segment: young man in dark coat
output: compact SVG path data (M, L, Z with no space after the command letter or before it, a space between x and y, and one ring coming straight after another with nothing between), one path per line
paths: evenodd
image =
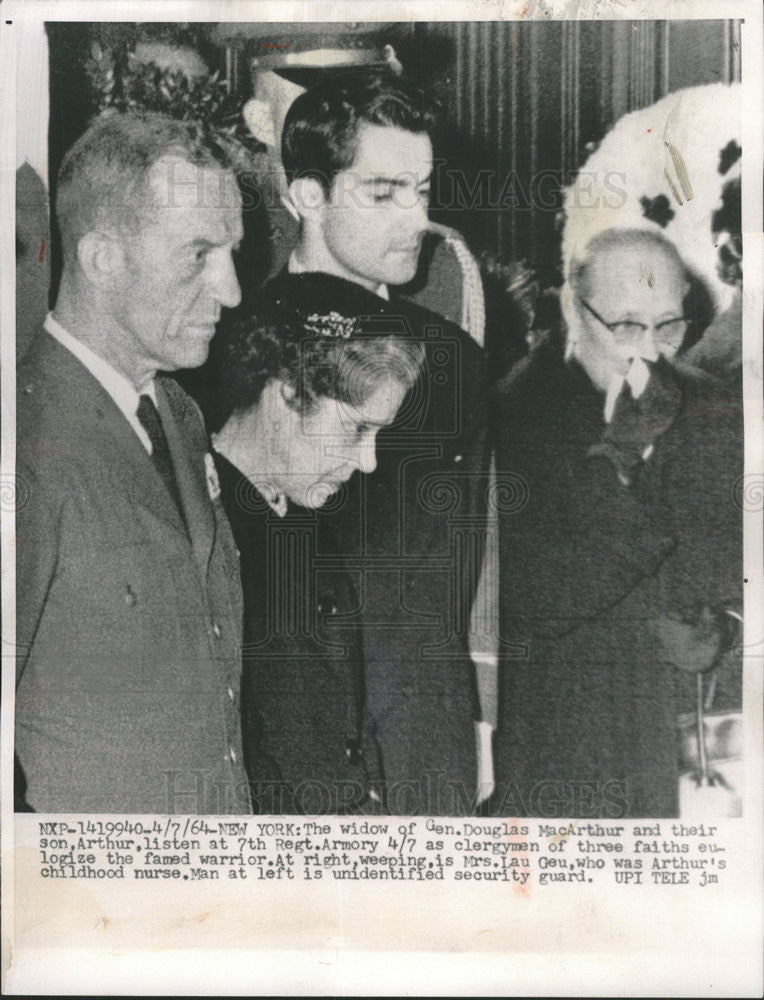
M359 329L400 334L422 341L427 356L423 373L392 426L379 434L377 470L369 476L353 478L346 503L330 514L336 535L362 570L363 592L358 618L364 629L367 705L381 747L388 807L392 813L464 813L474 809L476 780L474 721L476 707L473 672L467 644L469 609L480 566L484 522L486 454L483 352L463 330L439 316L396 296L390 288L412 280L428 223L428 203L433 154L430 134L435 117L423 92L396 77L358 74L330 78L297 98L283 125L282 153L292 203L301 220L300 238L286 269L265 288L265 301L318 326L333 314L360 316Z
M18 370L17 638L16 737L19 807L46 812L153 813L237 813L251 811L241 745L239 700L241 624L241 590L236 550L220 499L199 409L173 381L157 373L202 365L223 307L236 307L240 296L231 253L241 236L241 203L233 175L200 140L194 127L159 115L133 113L100 117L67 153L59 175L57 211L63 241L64 267L57 303Z

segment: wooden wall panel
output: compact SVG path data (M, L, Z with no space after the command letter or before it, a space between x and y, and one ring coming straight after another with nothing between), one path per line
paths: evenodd
M485 250L505 260L525 259L541 273L542 280L554 281L557 262L559 191L586 160L588 153L618 118L684 86L740 79L739 23L718 20L686 22L651 21L430 23L419 27L425 82L431 83L445 104L450 125L441 152L452 180L440 188L436 183L435 217L462 230L477 254ZM452 47L450 59L428 75L428 45L442 53L444 41ZM472 192L473 197L454 198L453 172L462 172L461 192ZM489 198L475 198L474 193L490 190ZM492 185L485 180L485 171L494 173Z

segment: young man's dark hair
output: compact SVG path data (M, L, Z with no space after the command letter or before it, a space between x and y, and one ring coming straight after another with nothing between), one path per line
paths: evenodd
M282 133L282 161L289 183L304 176L318 179L327 194L336 174L352 165L355 157L359 126L363 124L393 127L416 133L430 133L438 123L438 106L415 83L388 73L373 73L354 72L330 77L308 90L294 101L287 114Z

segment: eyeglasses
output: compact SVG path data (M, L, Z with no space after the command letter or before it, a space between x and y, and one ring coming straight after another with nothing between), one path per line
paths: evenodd
M678 348L685 334L690 321L684 317L672 318L651 326L643 323L629 320L610 323L606 322L586 301L579 297L581 303L593 317L616 337L620 339L629 340L640 338L649 330L653 331L659 341Z

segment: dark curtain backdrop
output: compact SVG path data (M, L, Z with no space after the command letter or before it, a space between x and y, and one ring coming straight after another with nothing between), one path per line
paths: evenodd
M557 284L560 192L611 125L626 112L649 104L672 90L697 84L740 79L739 22L727 20L704 21L490 22L433 22L382 26L373 41L381 46L392 40L406 72L432 88L446 107L445 127L435 146L439 160L433 202L433 217L462 231L477 256L485 251L505 261L524 259L538 272L542 285ZM84 130L92 110L83 66L93 38L135 32L135 26L56 22L49 24L51 105L50 126L50 177L54 179L64 151ZM274 45L274 25L193 26L209 65L227 74L233 88L245 94L250 87L249 61L267 38ZM287 50L299 31L301 46L312 29L324 47L341 25L285 25L279 43ZM53 289L60 269L58 246L54 238ZM172 25L142 26L145 33L160 29L165 40ZM187 25L177 32L187 42Z
M540 274L543 283L554 283L558 248L557 217L561 191L614 122L627 112L646 106L672 91L692 85L740 80L739 22L715 21L486 22L430 23L421 28L422 67L426 76L428 46L440 51L446 40L452 52L449 62L431 79L446 107L450 132L444 138L443 153L447 178L438 194L443 206L434 213L463 231L475 252L487 250L505 260L526 259ZM464 170L460 198L454 198L454 171Z

